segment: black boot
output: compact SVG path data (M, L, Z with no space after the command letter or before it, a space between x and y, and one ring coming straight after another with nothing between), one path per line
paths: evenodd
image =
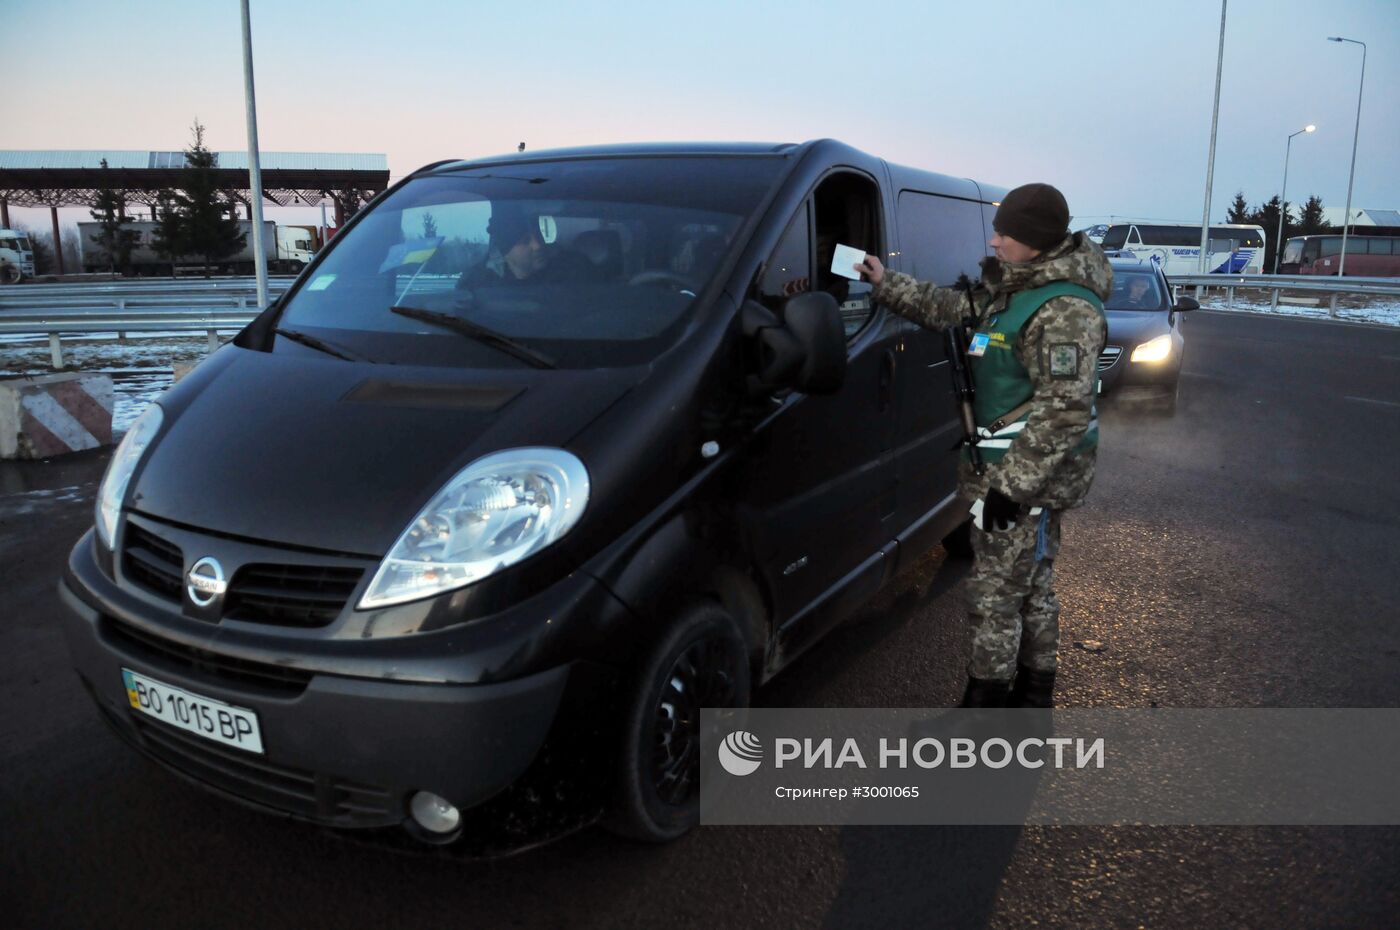
M1011 682L993 679L982 679L969 677L966 689L959 707L966 708L998 708L1006 706Z
M1006 706L1011 707L1036 708L1053 708L1053 692L1056 674L1054 670L1042 671L1018 665L1017 675Z

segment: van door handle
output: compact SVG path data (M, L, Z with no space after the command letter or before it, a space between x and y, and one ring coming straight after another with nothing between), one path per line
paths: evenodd
M878 394L878 408L880 412L888 411L892 405L893 397L893 388L896 370L896 357L893 349L887 349L883 354L880 368Z

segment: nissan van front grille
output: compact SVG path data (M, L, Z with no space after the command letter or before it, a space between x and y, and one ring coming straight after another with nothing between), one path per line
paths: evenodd
M233 619L288 626L314 627L328 625L337 617L356 588L363 574L360 568L297 565L251 564L238 569L228 589L224 616Z
M1122 348L1118 346L1106 346L1098 359L1097 367L1099 371L1104 371L1110 369L1117 361L1122 352Z
M270 562L247 563L233 571L220 611L209 620L226 618L254 623L305 628L325 626L334 621L354 593L364 574L363 566L347 565L336 566ZM124 574L129 581L177 605L185 599L184 554L180 546L131 520L126 523L123 556ZM186 546L199 545L188 533L179 537ZM279 551L267 548L267 554L276 558Z
M124 570L127 577L144 587L171 600L180 601L183 587L183 554L179 547L145 530L132 521L127 521L124 535Z

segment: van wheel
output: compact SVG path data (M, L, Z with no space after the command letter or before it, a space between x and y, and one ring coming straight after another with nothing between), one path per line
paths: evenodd
M750 683L746 644L735 620L719 603L704 601L686 609L646 653L638 665L627 703L613 806L604 824L615 833L644 842L663 842L676 839L694 827L699 820L700 716L701 707L742 707L748 704Z
M968 519L957 527L942 540L942 545L950 558L961 559L971 559L974 554L971 537L972 520Z

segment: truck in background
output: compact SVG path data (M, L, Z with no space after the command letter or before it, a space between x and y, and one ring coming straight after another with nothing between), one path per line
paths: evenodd
M0 284L12 284L35 275L34 255L28 234L17 230L0 229Z
M319 227L306 225L279 225L265 220L263 240L269 273L297 274L308 264L322 244ZM130 259L130 272L135 275L169 275L172 271L171 259L154 251L153 243L159 224L153 221L130 221L122 227L137 235ZM239 253L209 264L208 272L218 274L254 274L253 227L251 221L239 219L239 229L245 236L245 246ZM100 233L100 224L93 222L78 223L83 270L88 273L110 271L110 263L96 238ZM174 258L174 274L205 274L206 266L203 256L184 255Z

